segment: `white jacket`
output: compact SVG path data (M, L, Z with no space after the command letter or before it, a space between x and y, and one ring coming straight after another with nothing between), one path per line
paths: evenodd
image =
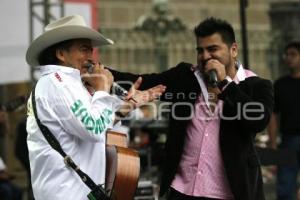
M106 132L107 128L112 127L114 119L114 112L120 104L120 100L103 91L96 91L92 97L82 84L79 70L67 67L53 65L41 66L42 76L38 82L35 91L37 111L40 120L53 134L58 140L66 154L70 155L77 165L86 173L98 184L104 184L105 178L105 150ZM28 110L27 129L28 135L27 139L29 154L33 192L36 200L80 200L87 199L87 195L90 191L88 187L84 184L76 173L65 165L62 156L50 146L38 128L33 112L30 98L28 102Z

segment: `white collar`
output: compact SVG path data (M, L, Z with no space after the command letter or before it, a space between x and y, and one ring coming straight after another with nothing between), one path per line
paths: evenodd
M204 77L202 73L198 69L194 71L194 73L197 79L201 89L201 92L204 98L206 104L209 108L209 103L208 96L209 96L207 88L204 81ZM245 70L243 66L240 62L237 62L237 65L238 69L236 74L233 80L237 85L240 81L244 81L247 76Z
M237 64L238 65L238 69L236 74L233 80L235 82L238 84L240 82L245 80L246 78L246 74L245 70L243 66L239 61Z
M65 74L67 74L75 78L80 78L80 71L77 69L69 67L57 65L43 65L45 66L40 66L41 72L41 76L47 75L48 74L57 72L61 72Z

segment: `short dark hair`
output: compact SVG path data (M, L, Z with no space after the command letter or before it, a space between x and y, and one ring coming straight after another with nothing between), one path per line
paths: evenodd
M288 49L293 48L297 49L298 52L300 52L300 41L293 41L289 43L288 43L285 48L285 53Z
M229 46L236 42L235 35L233 28L227 21L221 19L213 18L215 17L210 17L201 22L200 24L195 27L194 32L196 37L199 38L210 36L214 34L214 33L218 33L220 34L223 41L224 42Z
M59 60L56 56L56 50L69 50L72 45L74 41L74 39L70 39L72 40L68 40L57 43L47 48L40 53L38 57L38 61L40 65L58 64L59 64Z

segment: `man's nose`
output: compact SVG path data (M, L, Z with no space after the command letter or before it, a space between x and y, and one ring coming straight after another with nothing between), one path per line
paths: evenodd
M89 51L88 53L87 51L87 55L89 59L92 59L93 55L93 51Z
M93 54L90 53L86 55L86 61L90 63L93 63Z
M202 59L204 60L208 60L211 59L211 54L207 51L203 51Z

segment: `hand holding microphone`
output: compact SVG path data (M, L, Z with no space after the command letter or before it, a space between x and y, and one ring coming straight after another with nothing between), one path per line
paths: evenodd
M213 69L207 72L207 82L209 86L213 87L217 87L218 82L217 71L214 69Z
M226 75L225 67L222 63L215 59L211 59L207 61L204 68L204 73L206 77L206 81L209 86L213 87L217 87L218 83L221 81L225 79Z
M111 83L113 84L108 84L109 90L108 92L112 91L113 93L114 94L118 96L122 99L126 99L124 98L127 97L128 93L129 92L118 84L114 82ZM84 64L84 67L86 67L88 73L91 74L92 74L94 69L92 69L98 65L105 70L106 73L108 70L108 72L111 76L113 78L113 77L109 71L108 69L105 69L103 65L100 65L100 63L97 63L97 64L90 60ZM113 79L111 80L113 81ZM133 98L132 100L134 100Z
M109 92L111 91L120 98L124 100L133 104L133 108L144 104L148 102L152 101L160 96L165 92L166 88L165 86L161 85L157 85L151 88L142 91L138 90L140 85L141 85L142 79L141 77L137 79L130 89L129 92L119 85L117 83L113 82L113 77L110 71L109 70L104 68L104 66L99 63L96 63L96 64L89 60L89 61L84 64L85 69L86 68L88 75L92 76L94 74L99 75L97 76L102 75L103 78L102 81L107 81L103 83L101 81L93 87L97 87L100 91L101 89L102 91L101 84L106 84L105 90ZM93 80L86 79L82 79L92 86L93 86Z
M90 86L94 88L94 90L99 91L105 91L109 93L111 88L112 87L114 78L113 77L110 71L104 68L104 66L99 64L100 63L94 63L88 62L83 66L87 68L87 73L83 74L82 77L83 81L87 83Z

